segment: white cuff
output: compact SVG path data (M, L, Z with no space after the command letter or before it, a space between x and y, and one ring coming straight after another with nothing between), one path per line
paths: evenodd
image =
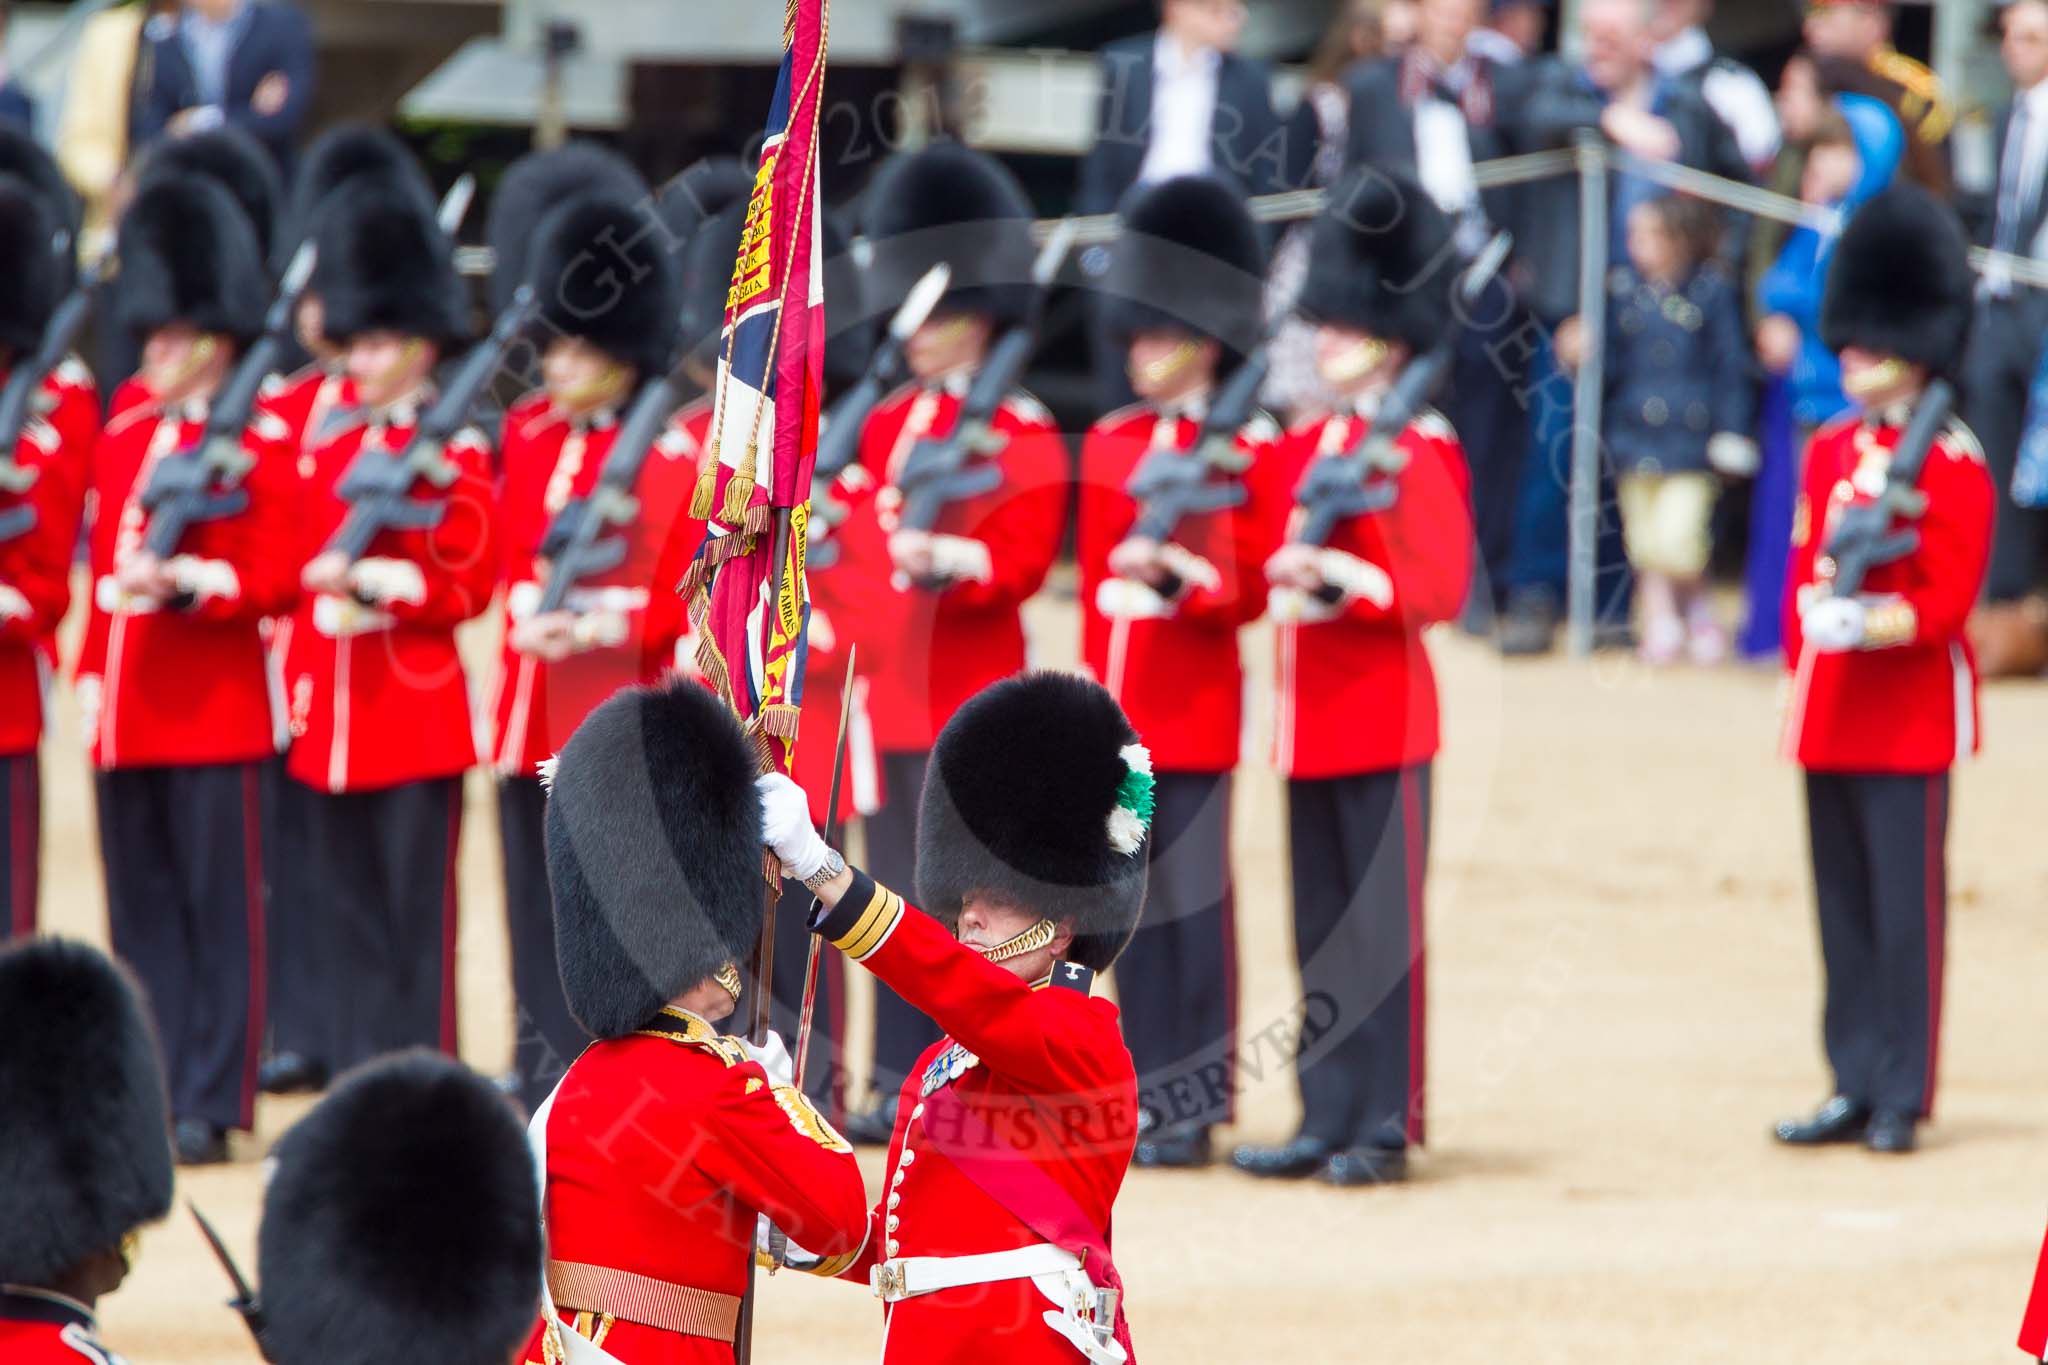
M627 617L620 612L600 611L577 616L571 631L572 640L579 652L602 648L616 648L625 644L630 636L630 627Z
M94 586L94 604L103 612L110 614L144 615L158 611L162 604L153 598L129 596L121 589L117 580L111 574L97 579Z
M1173 542L1166 542L1160 546L1159 556L1171 573L1189 585L1213 592L1221 588L1221 576L1214 564Z
M32 608L24 595L12 586L0 583L0 621L16 618L26 619L32 615Z
M388 613L365 606L351 598L322 594L315 598L313 605L313 623L316 630L325 637L334 639L347 638L390 628L396 622Z
M512 583L508 590L506 601L508 614L515 621L524 620L537 613L544 590L540 583L530 580Z
M1165 619L1175 615L1174 605L1148 584L1123 578L1111 578L1099 583L1095 597L1095 607L1100 614L1110 619Z
M1274 587L1268 593L1268 614L1276 623L1284 625L1314 624L1334 620L1340 609L1313 595L1292 587Z

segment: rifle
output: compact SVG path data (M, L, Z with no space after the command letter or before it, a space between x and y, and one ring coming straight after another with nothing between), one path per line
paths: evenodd
M1352 517L1387 510L1398 500L1398 485L1391 479L1405 467L1407 459L1394 443L1439 388L1455 357L1456 333L1451 331L1427 352L1410 360L1383 398L1366 433L1348 450L1319 458L1310 464L1294 494L1301 511L1293 542L1315 546L1326 545L1338 524ZM1460 276L1457 283L1454 316L1460 316L1473 305L1503 264L1513 241L1507 232L1497 233Z
M38 480L41 470L20 465L16 459L20 438L31 416L40 416L42 387L46 379L70 354L90 313L92 293L100 279L96 267L62 300L47 323L34 355L18 360L0 391L0 492L25 495ZM38 523L35 505L25 502L0 514L0 545L29 534ZM59 232L52 249L68 248L69 234Z
M241 1317L262 1353L264 1316L255 1291L250 1287L224 1242L210 1221L188 1199L187 1207L212 1253L227 1275L236 1295L227 1304Z
M950 266L941 262L925 274L912 288L892 318L888 331L861 380L830 407L822 424L812 478L812 539L807 543L806 556L812 567L825 568L837 562L840 547L829 533L844 521L848 510L830 495L832 484L857 458L860 438L871 411L907 374L903 352L910 336L929 319L950 281Z
M1234 478L1250 467L1251 457L1238 447L1238 434L1251 420L1271 362L1268 348L1262 344L1244 361L1219 392L1196 436L1191 458L1175 447L1153 450L1138 464L1124 491L1140 506L1128 538L1169 541L1179 523L1189 515L1240 508L1249 496L1245 486Z
M539 557L549 562L549 574L536 611L543 614L562 609L577 583L620 566L629 551L626 537L605 534L610 528L627 526L639 516L641 504L633 490L648 455L681 401L671 373L644 382L617 434L590 494L566 503L550 522L539 548Z
M899 524L906 529L930 531L948 504L984 494L1000 486L1003 472L990 458L1006 447L1008 440L994 429L994 419L1003 401L1017 385L1030 360L1036 339L1037 308L1032 316L1008 329L994 344L971 383L950 434L943 438L922 437L908 451L897 486L904 500ZM1078 230L1069 218L1056 227L1034 261L1030 279L1040 295L1056 274Z
M446 491L459 476L459 468L445 456L445 446L467 424L472 409L538 311L538 295L530 284L522 284L495 322L490 335L467 355L448 387L422 417L403 450L362 448L337 484L336 494L351 505L347 514L322 551L342 554L351 564L360 559L377 536L387 529L420 530L435 528L446 514L446 501L418 502L408 496L416 480L424 479L434 488Z
M255 461L245 448L244 433L252 419L265 380L279 367L292 336L296 310L310 281L315 262L315 246L309 241L299 246L284 274L279 293L265 318L263 333L242 357L209 406L206 424L197 441L157 462L139 500L150 516L144 543L149 552L163 560L173 555L191 525L237 515L249 505L249 493L241 484Z
M1915 520L1925 513L1928 498L1916 486L1934 443L1949 424L1957 395L1949 381L1937 379L1922 393L1890 459L1883 488L1872 500L1847 504L1836 513L1819 571L1833 597L1855 596L1871 569L1909 556L1920 545L1920 533L1910 526L1892 530L1894 519Z

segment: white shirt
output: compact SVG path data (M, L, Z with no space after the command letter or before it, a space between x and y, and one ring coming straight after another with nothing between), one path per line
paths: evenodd
M1188 53L1177 40L1163 31L1155 39L1153 63L1154 82L1150 115L1150 139L1139 175L1139 183L1151 183L1182 175L1207 173L1212 167L1211 142L1222 56L1211 48Z
M1462 108L1431 92L1416 103L1412 112L1417 158L1417 176L1424 189L1457 226L1460 250L1470 254L1483 245L1487 235L1485 220L1477 211L1479 199L1471 155L1469 126ZM1469 62L1462 62L1447 74L1444 83L1460 91L1472 75Z
M2044 81L2015 96L2005 129L2005 144L1997 175L1993 243L1994 248L2025 256L2042 256L2043 237L2048 235L2048 224L2028 241L2018 240L2017 234L2047 188L2042 181L2048 174L2048 81ZM2007 271L1995 262L1986 269L1980 283L1980 294L2005 298L2013 284ZM2026 120L2014 138L2016 117L2023 112Z
M1783 139L1771 93L1754 71L1736 62L1719 60L1705 31L1695 25L1676 35L1656 49L1652 62L1659 73L1675 77L1706 67L1701 83L1701 94L1718 118L1731 129L1743 159L1753 168L1761 167L1775 158Z

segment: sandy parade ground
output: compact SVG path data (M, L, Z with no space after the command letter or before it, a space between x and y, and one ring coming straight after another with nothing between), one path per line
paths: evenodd
M1737 668L1648 674L1624 656L1503 664L1490 649L1447 632L1432 639L1445 693L1447 745L1438 767L1429 911L1429 1144L1409 1185L1368 1191L1253 1183L1228 1171L1132 1173L1114 1230L1139 1355L1158 1361L1561 1362L1972 1362L2018 1360L2013 1344L2048 1211L2048 926L2048 799L2048 687L2002 688L1986 694L1987 756L1958 773L1951 840L1951 913L1939 1111L1915 1157L1778 1150L1767 1125L1826 1096L1818 1039L1817 963L1796 772L1774 757L1778 674ZM1290 955L1281 785L1263 763L1263 685L1235 809L1244 1087L1237 1135L1274 1139L1291 1133L1296 1101L1282 1049L1300 1005ZM149 1232L129 1286L102 1305L105 1340L136 1364L256 1361L219 1274L183 1213ZM462 860L461 1025L466 1059L490 1071L508 1063L512 1024L490 783L473 773ZM107 933L77 714L66 696L45 753L45 927L103 942ZM757 1359L828 1365L876 1358L880 1308L863 1290L785 1275L763 1284ZM263 1152L310 1102L267 1099L233 1166L182 1174L180 1184L252 1262ZM1072 657L1073 603L1044 601L1034 623L1047 663ZM1254 630L1246 644L1260 685L1269 645ZM881 1156L862 1160L872 1190Z

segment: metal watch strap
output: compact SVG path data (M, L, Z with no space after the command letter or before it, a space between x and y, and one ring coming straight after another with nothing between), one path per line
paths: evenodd
M821 890L823 886L847 870L848 865L842 854L838 850L828 848L826 860L822 866L808 878L804 879L804 885L813 892Z

